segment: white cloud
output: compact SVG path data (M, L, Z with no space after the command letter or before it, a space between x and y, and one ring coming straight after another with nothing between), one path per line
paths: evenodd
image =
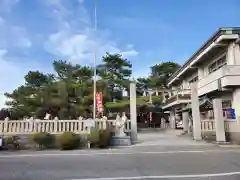
M134 47L134 45L132 44L128 44L127 43L126 48L131 49L135 48Z
M96 46L98 59L98 63L100 59L106 52L115 53L122 53L125 58L139 55L133 45L129 44L123 46L119 46L116 41L111 38L111 33L107 30L100 29L96 33L93 31L91 17L90 13L85 9L83 0L78 0L79 7L73 8L67 3L71 3L71 1L57 0L45 0L40 2L45 2L44 10L47 16L52 22L47 23L52 29L56 29L50 34L44 34L43 36L47 37L46 41L43 40L45 50L58 57L64 59L77 63L91 64L93 57L93 51ZM13 8L20 0L1 0L0 11L0 84L1 82L0 91L0 108L4 106L6 98L2 95L6 92L13 92L11 91L24 83L24 77L29 70L41 70L43 69L41 65L29 62L30 57L25 58L26 54L23 52L28 52L28 56L33 43L34 37L29 38L28 27L22 27L20 21L17 25L8 20L13 18L14 13ZM18 56L13 55L17 51Z
M84 2L84 0L78 0L79 4L83 4Z
M124 57L128 58L129 57L138 55L137 51L133 49L125 51L121 51L114 42L104 39L98 37L94 38L94 36L86 32L84 33L74 34L64 31L60 31L56 33L51 35L48 42L45 46L48 51L56 55L59 55L75 63L82 63L87 64L92 61L94 51L96 47L96 49L98 57L102 56L103 55L107 52L112 53L121 53ZM98 58L98 62L101 60Z
M27 72L31 66L24 66L27 64L21 62L21 57L13 58L12 59L13 55L11 53L20 48L27 48L31 47L32 43L27 36L27 33L25 29L19 26L16 26L8 19L12 19L12 13L14 6L16 6L19 0L1 0L0 11L0 85L1 83L0 90L0 108L5 107L6 98L4 95L5 92L10 92L24 82L24 76Z
M13 9L12 8L21 0L1 0L1 3L0 10L8 13L9 12Z
M21 1L19 0L0 0L0 40L0 48L12 48L13 46L27 48L31 47L32 44L30 40L27 36L27 34L26 29L18 25L15 25L10 22L14 19L13 13L14 14L13 8ZM19 25L22 22L18 22Z
M3 25L5 21L3 18L3 17L0 16L0 25Z
M0 40L1 38L0 44L0 48L10 48L10 49L14 47L26 48L30 48L32 45L32 43L30 39L28 38L26 29L22 27L13 25L8 23L4 21L4 19L0 17Z
M23 82L22 80L23 78L23 73L22 69L17 66L13 63L6 60L5 57L7 53L7 50L5 49L0 49L0 84L1 82L0 91L0 108L6 107L5 106L6 97L4 95L5 92L7 92L11 91Z
M26 30L24 28L16 26L12 26L14 27L11 27L11 29L13 33L14 34L12 34L14 38L15 36L15 45L23 48L28 48L32 46L32 42L30 40L27 36L26 34Z
M130 51L125 51L121 52L124 57L135 56L139 54L140 53L135 50L128 50Z
M59 0L50 3L55 9L53 13L56 15L55 18L58 29L58 31L50 35L49 36L48 40L45 44L45 49L49 52L55 55L63 57L75 63L82 63L87 64L92 61L93 54L95 47L97 51L98 59L107 52L112 53L120 53L124 55L124 57L136 56L139 53L131 46L126 46L126 51L122 50L113 40L111 40L109 31L105 30L98 30L96 34L92 27L92 23L90 19L89 12L84 8L82 0L78 3L80 3L78 10L76 12L66 13L71 11L65 8L63 10L63 1ZM77 14L81 14L81 16L76 16Z
M5 104L6 98L4 95L5 91L10 93L19 86L24 84L24 77L30 70L34 71L43 69L39 64L32 62L23 62L21 61L22 59L18 57L9 57L8 52L6 49L0 49L0 109L4 107L6 107ZM16 59L20 61L16 62ZM45 68L45 72L47 69L49 68Z
M84 34L73 34L62 31L56 32L58 33L53 34L49 37L49 41L45 46L49 52L50 52L56 55L66 58L71 61L74 62L86 62L91 55L91 50L93 49L95 42L90 39Z

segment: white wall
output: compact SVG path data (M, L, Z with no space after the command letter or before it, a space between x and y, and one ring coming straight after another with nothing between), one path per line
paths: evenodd
M230 65L240 65L240 49L239 44L231 43L228 48L227 57L227 64Z

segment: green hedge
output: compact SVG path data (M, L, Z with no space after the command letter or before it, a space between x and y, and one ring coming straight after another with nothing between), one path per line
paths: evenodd
M57 137L54 135L47 133L43 132L35 133L31 134L29 143L34 145L36 147L41 149L50 148L59 148L62 150L69 150L76 149L86 144L87 141L90 142L91 147L94 148L107 148L109 145L111 140L112 134L111 136L111 131L107 130L94 130L84 138L79 135L72 132L65 132L61 134ZM8 150L13 149L20 149L20 141L18 141L19 137L17 136L8 136L3 139L3 145L2 149Z
M79 148L81 144L81 140L80 136L72 132L65 132L61 134L58 139L58 144L60 148L60 149L65 150L70 150Z
M9 150L20 150L21 148L20 141L18 136L6 136L8 137L4 137L3 140L3 145L2 149Z
M31 135L31 139L34 144L38 146L38 148L51 148L55 147L55 136L51 134L43 132L38 132L40 133L35 133Z
M111 139L112 136L110 131L106 130L94 130L96 131L92 131L88 136L88 141L89 141L92 148L107 148L109 146Z

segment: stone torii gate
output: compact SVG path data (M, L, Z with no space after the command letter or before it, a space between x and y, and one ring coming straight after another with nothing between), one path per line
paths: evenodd
M138 140L137 133L137 116L136 99L136 83L131 83L130 86L130 111L131 127L131 140L133 144L136 144Z

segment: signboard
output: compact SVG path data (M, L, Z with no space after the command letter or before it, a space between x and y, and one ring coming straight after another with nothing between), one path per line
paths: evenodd
M86 128L91 128L95 127L95 121L92 119L88 119L84 121L84 124L85 128L88 127Z
M233 109L233 108L231 109L232 119L234 119L235 121L236 117L235 109Z
M96 93L96 99L97 109L98 113L102 113L103 111L103 104L102 99L103 101L103 96L102 92L98 92L100 93Z
M227 118L228 119L236 120L236 114L235 109L231 108L226 108L224 109L223 110L223 116Z

